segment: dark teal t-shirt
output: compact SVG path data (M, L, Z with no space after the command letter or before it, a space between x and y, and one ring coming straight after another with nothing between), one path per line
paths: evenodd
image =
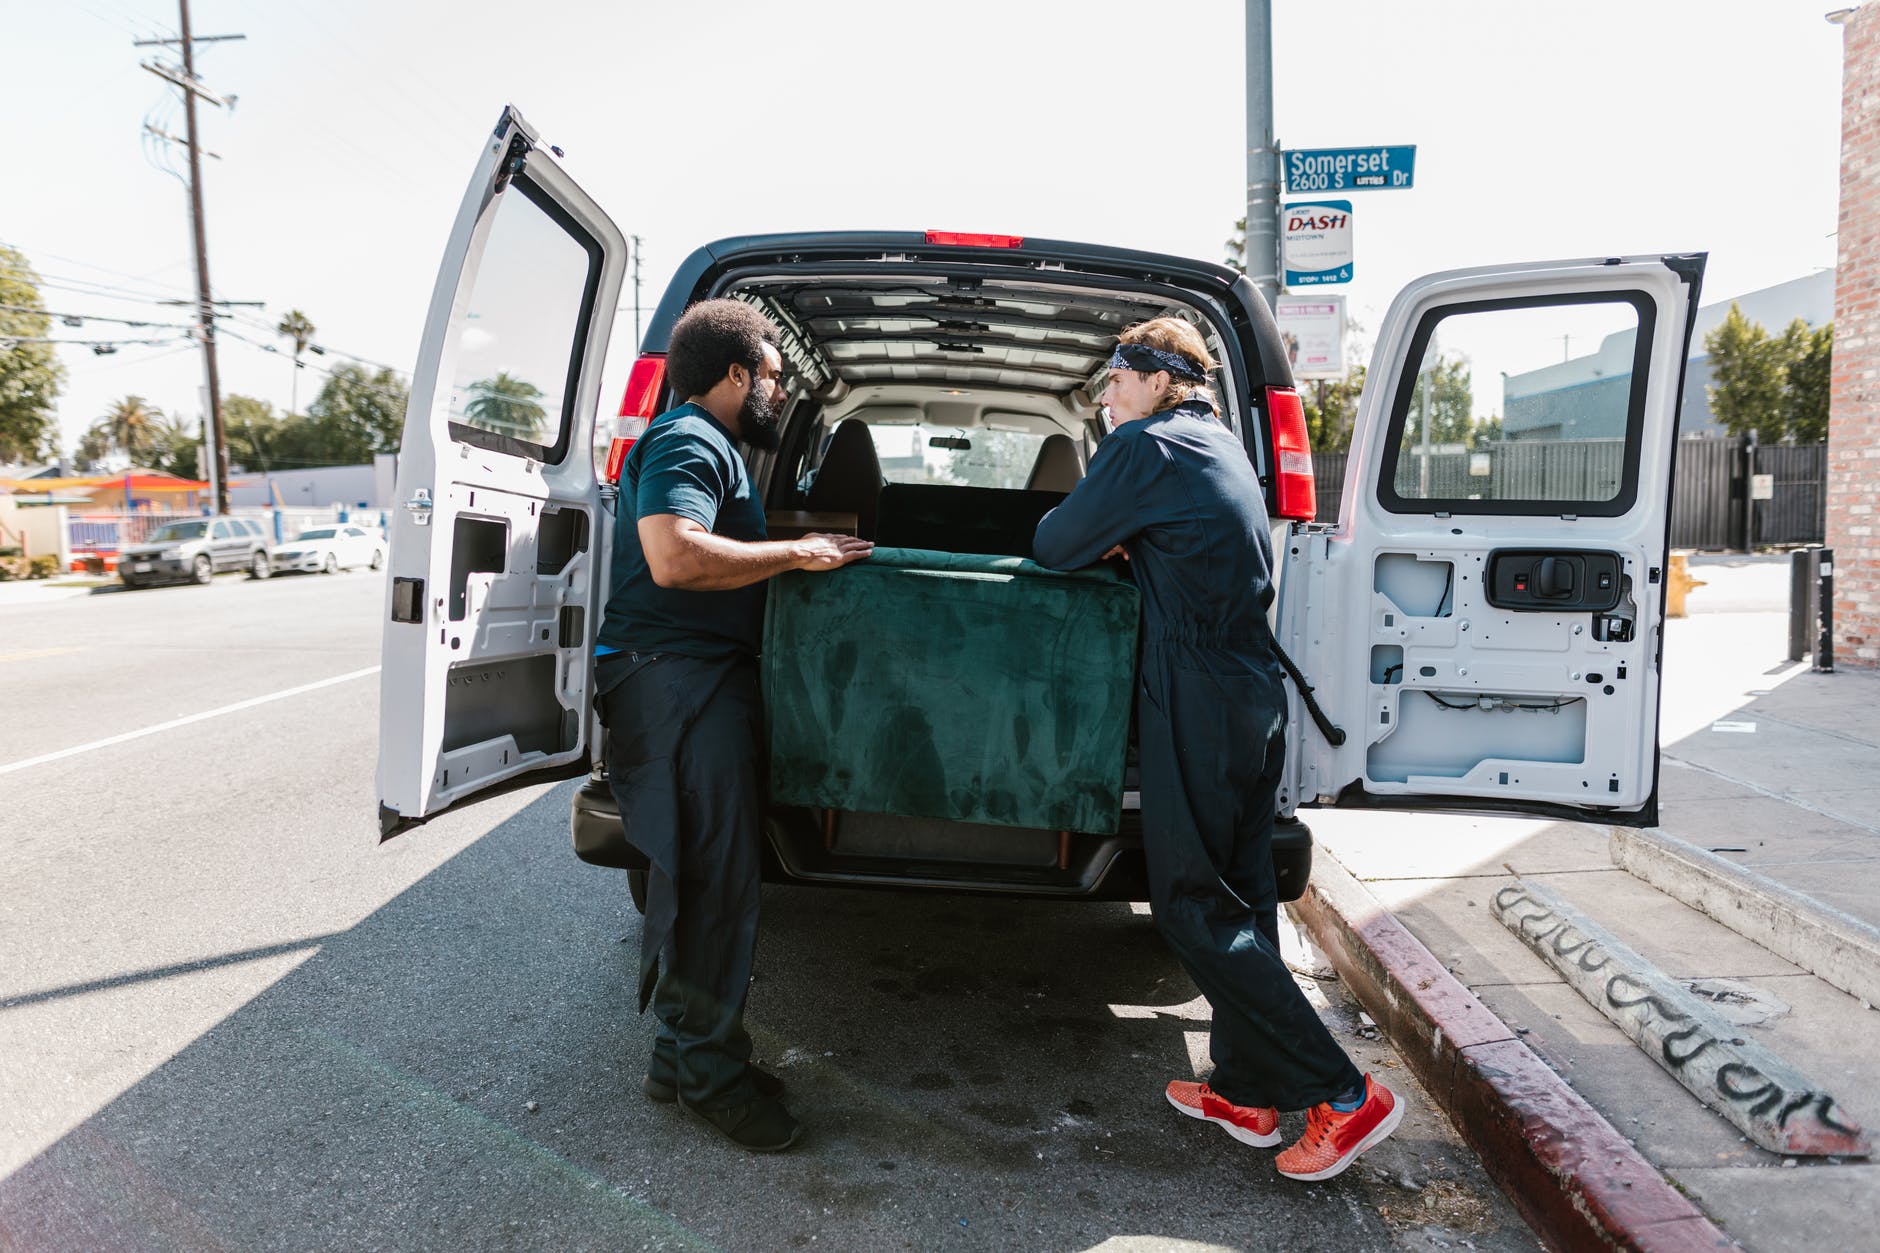
M716 534L744 542L767 539L764 512L734 439L704 408L688 403L657 417L633 447L622 468L616 514L611 587L599 636L599 650L668 653L711 659L758 653L766 592L764 583L727 591L693 591L658 587L651 577L638 534L639 519L667 513L691 519Z

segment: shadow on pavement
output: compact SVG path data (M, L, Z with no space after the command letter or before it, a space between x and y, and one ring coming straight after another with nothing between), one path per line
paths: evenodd
M651 1104L638 1092L652 1021L634 1015L629 985L639 936L621 875L580 865L568 850L566 788L551 791L315 954L0 1184L0 1246L29 1249L806 1247L1088 1247L1121 1233L1239 1244L1264 1224L1288 1223L1294 1248L1389 1245L1384 1221L1352 1196L1376 1185L1356 1172L1305 1197L1256 1155L1207 1126L1173 1117L1160 1096L1164 1078L1190 1074L1190 1037L1205 1025L1172 1012L1196 995L1145 918L1123 905L1026 902L770 887L750 1017L761 1058L784 1076L810 1137L792 1154L754 1159L677 1109ZM1399 1170L1450 1150L1405 1138Z

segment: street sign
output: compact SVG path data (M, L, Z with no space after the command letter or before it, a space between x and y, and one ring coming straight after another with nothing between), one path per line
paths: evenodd
M1286 192L1295 193L1387 189L1409 189L1413 184L1415 145L1339 149L1287 150L1282 152L1282 167Z
M1274 300L1274 312L1295 378L1342 378L1345 373L1343 350L1345 327L1345 296L1313 294L1308 296L1280 295Z
M1750 500L1774 500L1774 474L1751 474L1751 485Z
M1353 274L1352 214L1349 200L1317 201L1285 204L1282 216L1282 254L1284 262L1284 283L1289 287L1349 282Z

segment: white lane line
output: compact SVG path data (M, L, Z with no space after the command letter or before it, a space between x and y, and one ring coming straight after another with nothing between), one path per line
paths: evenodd
M0 775L44 764L210 719L378 673L382 666L374 666L190 715L159 724L54 752L0 766Z

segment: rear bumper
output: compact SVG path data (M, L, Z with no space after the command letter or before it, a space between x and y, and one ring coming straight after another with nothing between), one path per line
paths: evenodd
M1116 835L1070 834L1057 863L1027 864L957 861L934 856L892 857L844 851L839 836L832 845L818 811L775 807L767 814L764 877L769 882L859 887L910 888L1056 899L1149 900L1139 810L1125 810ZM604 781L591 778L572 798L571 829L577 857L590 864L630 870L645 869L648 863L624 838L614 797ZM1272 852L1280 901L1300 898L1311 873L1313 841L1309 826L1295 818L1276 824Z

